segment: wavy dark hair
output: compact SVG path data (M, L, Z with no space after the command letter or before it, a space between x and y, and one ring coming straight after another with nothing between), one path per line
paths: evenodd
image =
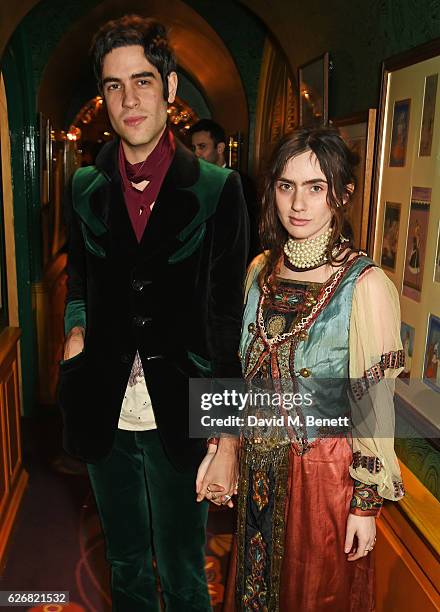
M353 235L351 227L346 217L348 203L356 185L355 168L358 162L358 157L347 145L336 128L300 128L282 138L275 148L269 162L264 184L259 232L263 249L268 251L265 263L259 275L260 286L265 282L273 291L275 287L274 274L282 256L284 245L289 235L279 219L276 203L276 182L282 175L289 160L307 151L316 156L328 184L327 201L333 216L332 231L326 255L331 265L342 265L347 260L349 253L343 258L333 257L332 252L339 240L341 234L348 239L347 246L353 248Z
M176 70L176 59L170 47L165 27L156 20L135 15L125 15L119 19L110 21L103 25L94 36L90 51L92 57L94 73L97 80L99 91L102 92L102 70L104 57L115 48L127 46L138 45L143 47L146 59L158 70L162 79L164 100L168 99L168 77L170 73Z

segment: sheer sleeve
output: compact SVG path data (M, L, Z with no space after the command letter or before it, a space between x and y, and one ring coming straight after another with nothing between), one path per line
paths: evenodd
M380 268L369 268L358 280L354 291L350 327L349 349L350 353L351 405L353 428L353 461L349 471L355 482L351 511L356 514L377 514L381 506L381 497L396 501L403 496L404 492L400 469L394 449L394 393L395 379L403 369L404 357L400 336L400 309L398 295L394 285Z

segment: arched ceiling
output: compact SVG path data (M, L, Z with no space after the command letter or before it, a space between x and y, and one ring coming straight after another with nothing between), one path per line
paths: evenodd
M103 23L128 13L137 13L157 18L169 28L171 42L177 56L179 64L194 81L210 102L213 118L223 125L227 132L241 131L248 132L248 118L246 96L237 68L228 50L218 35L199 14L181 0L105 0L76 21L71 29L67 31L52 54L44 72L39 91L38 106L46 115L51 117L55 125L62 126L64 113L78 86L83 74L90 74L90 61L88 57L88 50L92 36Z
M31 9L41 1L39 0L20 0L20 2L0 2L0 58L10 38L20 22Z

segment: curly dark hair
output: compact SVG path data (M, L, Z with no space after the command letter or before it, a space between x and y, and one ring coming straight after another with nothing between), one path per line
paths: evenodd
M265 178L259 230L262 248L269 251L259 277L260 284L265 283L274 290L274 273L282 255L284 245L289 236L287 231L282 225L277 212L275 189L276 181L281 177L289 160L305 152L309 151L315 155L328 184L327 202L333 214L332 231L326 254L330 265L342 265L348 257L349 253L342 259L333 257L332 252L339 240L341 234L348 238L347 247L353 247L353 235L351 227L346 217L347 205L356 184L355 167L358 162L358 157L347 145L336 128L300 128L282 138L273 151Z
M164 100L168 99L168 77L170 73L176 70L176 59L170 47L165 27L156 20L135 15L125 15L119 19L110 21L103 25L94 36L90 51L92 58L95 76L97 80L99 91L102 92L102 70L104 57L114 49L126 46L139 45L143 47L146 59L158 70L162 79Z

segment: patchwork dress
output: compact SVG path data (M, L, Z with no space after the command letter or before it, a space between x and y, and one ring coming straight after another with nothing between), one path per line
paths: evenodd
M369 258L360 253L343 265L324 284L278 279L275 297L264 287L260 289L257 277L263 263L264 253L252 263L248 273L246 302L240 350L244 375L251 389L270 388L283 394L312 392L314 399L313 407L296 406L289 410L293 425L288 427L261 427L244 434L241 454L238 508L238 527L224 609L230 611L372 612L374 608L374 580L373 553L355 561L348 561L344 546L348 513L378 516L384 497L395 501L404 495L398 462L394 452L394 379L403 369L404 357L400 337L400 317L398 296L393 284ZM321 405L320 416L350 416L349 435L304 425L307 413Z

